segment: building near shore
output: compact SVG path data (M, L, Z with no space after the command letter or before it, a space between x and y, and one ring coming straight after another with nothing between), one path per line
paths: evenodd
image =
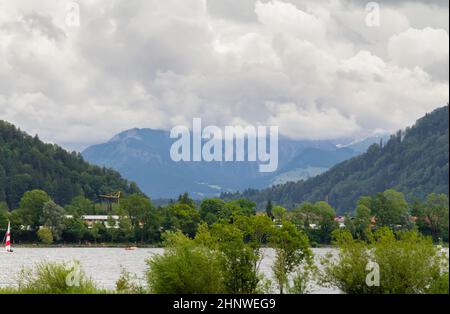
M112 216L104 215L84 215L80 217L86 224L87 224L88 228L92 228L96 223L102 223L104 224L106 228L111 228L118 229L119 227L119 218L121 218L117 215L110 215ZM73 217L72 215L66 215L65 218L70 219L74 218ZM111 220L115 222L115 223L112 227L110 224Z

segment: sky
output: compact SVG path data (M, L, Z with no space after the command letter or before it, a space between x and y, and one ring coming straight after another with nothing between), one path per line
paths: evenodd
M0 0L0 118L15 124L31 134L69 149L81 150L89 145L105 142L119 132L133 128L169 129L177 125L191 125L194 117L202 118L204 125L250 125L279 126L280 134L299 139L359 138L376 132L392 132L413 124L416 119L449 101L449 14L448 1L378 1L379 16L375 7L362 0L80 0L75 2L56 0ZM79 6L79 26L76 16Z

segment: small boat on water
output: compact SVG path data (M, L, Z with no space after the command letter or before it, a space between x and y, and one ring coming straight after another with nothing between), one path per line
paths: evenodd
M133 251L137 249L137 247L129 246L131 247L126 247L125 250L129 251Z
M12 253L14 252L11 247L11 234L10 230L11 230L10 226L10 222L8 222L8 226L4 239L2 243L2 247L3 247L3 243L5 243L4 250L0 250L1 253Z

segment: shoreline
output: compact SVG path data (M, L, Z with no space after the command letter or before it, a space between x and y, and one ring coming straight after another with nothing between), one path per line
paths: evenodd
M122 248L124 249L132 247L135 248L163 248L161 245L155 244L154 245L150 244L142 244L138 245L134 244L127 244L123 243L119 244L112 244L104 243L88 245L86 244L57 244L53 245L35 244L32 243L28 244L13 244L13 248L18 248L16 249L25 248Z
M86 244L56 244L48 245L36 243L30 243L16 244L12 244L13 249L16 248L18 249L23 248L94 248L100 249L103 248L120 248L124 249L128 248L149 249L161 249L165 248L160 243L152 244L121 243L108 243ZM317 245L319 246L309 247L312 249L332 249L337 247L333 245ZM435 244L436 247L440 247L443 249L449 249L449 243L445 243L443 244ZM261 247L265 249L272 247L266 246Z
M125 249L130 247L134 248L143 249L141 248L147 249L151 248L158 249L163 249L164 246L157 244L130 244L122 243L118 244L102 243L88 245L86 244L58 244L50 245L31 243L25 244L13 244L13 248L18 248L16 249L25 248L121 248ZM337 247L330 245L322 245L324 246L311 247L311 249L331 249ZM261 248L270 248L272 247L264 246Z

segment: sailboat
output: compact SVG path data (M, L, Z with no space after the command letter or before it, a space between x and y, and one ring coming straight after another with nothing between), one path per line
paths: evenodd
M7 240L3 242L5 242L5 248L4 250L0 250L0 252L5 253L13 253L13 251L11 247L11 234L10 230L11 230L10 226L10 222L8 222L8 227L4 239Z

